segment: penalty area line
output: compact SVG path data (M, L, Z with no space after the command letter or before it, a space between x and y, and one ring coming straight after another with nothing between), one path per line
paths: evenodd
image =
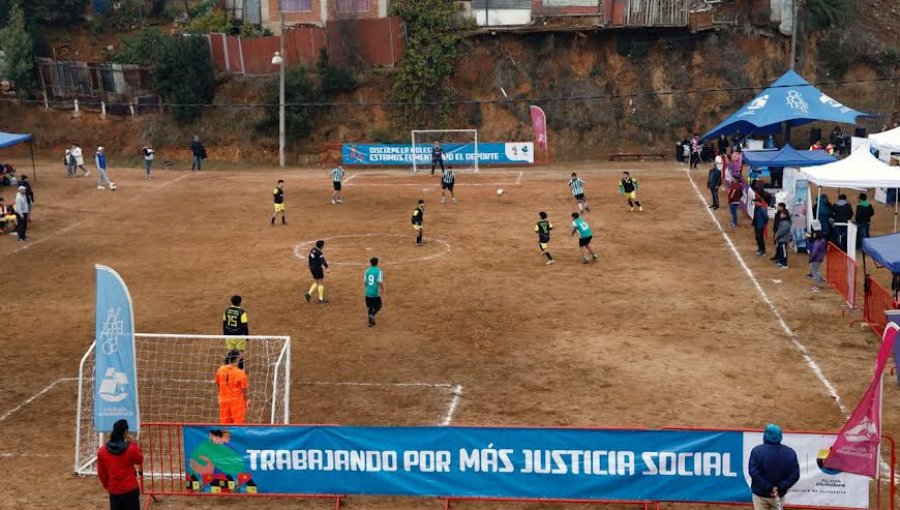
M65 382L77 381L78 377L72 377L68 378L60 378L50 384L40 391L36 393L13 408L0 415L0 423L9 417L45 394L51 390L60 383Z

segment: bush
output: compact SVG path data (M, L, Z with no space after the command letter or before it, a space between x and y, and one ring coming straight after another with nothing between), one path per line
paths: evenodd
M323 97L331 97L339 93L351 91L355 89L358 85L357 80L349 70L343 67L338 67L331 63L327 48L323 47L320 52L316 67L320 78L320 90Z
M852 12L850 0L806 0L802 6L802 19L806 27L810 30L819 30L832 27L838 27L846 25Z
M321 108L311 103L317 103L321 101L320 89L309 76L305 68L285 70L285 124L287 137L294 139L308 138L314 124L315 119ZM266 100L267 106L263 118L256 128L261 131L271 135L277 134L279 125L279 93L277 80L266 94Z
M33 61L33 42L25 26L25 13L20 5L14 4L10 10L8 22L0 31L0 47L4 52L3 67L2 71L5 78L13 82L17 89L21 91L26 91L31 88Z

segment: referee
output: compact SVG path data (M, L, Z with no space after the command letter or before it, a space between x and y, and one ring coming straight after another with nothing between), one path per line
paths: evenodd
M457 203L454 192L455 178L455 173L450 165L447 170L443 172L441 184L442 194L441 203L443 204L446 202L445 191L448 191L451 197L453 205Z
M311 302L312 295L318 290L318 304L324 304L328 303L324 296L325 291L324 284L324 273L328 268L328 264L322 251L325 245L325 240L318 240L310 251L308 257L308 265L314 281L309 290L304 296L307 302Z
M334 190L331 202L333 204L343 204L342 195L342 180L345 173L341 165L339 164L330 171Z

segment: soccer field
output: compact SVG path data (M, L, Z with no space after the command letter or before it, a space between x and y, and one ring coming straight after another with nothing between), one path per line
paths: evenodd
M0 240L0 264L3 268L4 366L0 378L0 509L51 508L66 510L104 507L106 496L96 479L72 476L77 365L93 338L94 263L114 267L130 287L137 332L218 334L230 295L242 294L252 334L292 336L291 422L357 425L530 425L534 426L759 428L772 421L787 429L838 431L868 384L879 340L869 330L850 323L860 314L841 315L841 298L830 289L810 295L804 255L793 255L785 272L754 256L755 245L746 217L736 232L727 227L725 207L711 216L691 180L705 197L706 171L666 162L493 169L457 174L457 205L441 205L439 176L409 174L405 171L347 169L344 204L332 205L328 170L157 171L149 182L138 169L110 169L119 191L97 191L92 178L66 179L58 166L39 165L35 209L27 244L10 235ZM569 219L575 206L565 182L572 170L585 180L597 263L582 264ZM304 257L317 238L326 240L325 255L333 267L325 277L328 305L307 304L303 297L311 282ZM374 328L367 327L362 274L370 257L379 256L385 275L384 307ZM194 500L168 498L157 508L297 508L298 502ZM631 212L615 189L624 169L639 179L644 212ZM437 508L431 500L350 498L351 508ZM545 266L533 228L542 209L555 227L550 247L557 264ZM884 426L887 433L900 432L897 386L888 377L884 394ZM284 178L288 225L270 226L272 187ZM425 199L425 245L417 248L409 217L419 198ZM887 233L891 214L879 204L874 233ZM518 508L522 505L462 503L461 508ZM325 508L329 502L311 502L302 506Z

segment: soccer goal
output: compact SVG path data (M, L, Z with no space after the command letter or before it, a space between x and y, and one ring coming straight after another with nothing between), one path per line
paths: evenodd
M141 422L214 423L219 422L217 391L214 382L215 372L222 364L227 350L225 340L230 337L215 335L135 334L135 351ZM249 381L246 423L289 423L290 353L291 338L287 336L248 336L244 353L244 365ZM95 342L83 356L79 368L76 422L75 473L82 475L96 474L96 454L105 437L94 429Z
M432 165L434 144L439 143L442 150L444 166L452 166L455 171L466 171L479 172L479 146L478 131L474 129L450 129L448 130L411 130L411 137L413 156L413 173L431 171Z

